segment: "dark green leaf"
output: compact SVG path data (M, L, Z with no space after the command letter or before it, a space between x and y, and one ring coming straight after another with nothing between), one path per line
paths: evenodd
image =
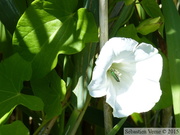
M6 27L8 31L10 31L12 33L14 32L17 22L20 17L28 6L32 1L33 0L0 0L0 19Z
M12 42L12 35L7 31L5 27L0 20L0 53L4 54L3 55L3 58L7 57L13 53Z
M120 28L117 33L116 36L119 37L124 37L131 38L137 41L140 41L140 39L137 34L137 31L134 25L132 24L129 25L125 27Z
M126 5L128 5L132 4L135 0L122 0L124 1Z
M116 135L116 134L122 126L126 120L128 118L126 117L122 119L117 123L119 124L116 124L113 128L108 134L109 135Z
M20 93L21 90L23 86L23 81L26 81L30 79L31 75L31 70L30 63L29 63L24 60L17 54L14 55L0 63L0 107L0 117L1 117L6 113L10 111L11 109L19 104L23 105L33 110L42 110L43 106L43 104L41 100L38 97L27 95Z
M0 135L29 135L30 134L28 130L25 125L21 122L20 121L16 121L12 123L7 125L0 126Z
M76 11L78 3L78 0L65 0L67 1L61 0L47 0L43 2L43 6L45 10L46 11L54 16L56 16L58 18L63 18L71 14Z
M61 114L62 110L62 106L61 102L62 102L65 96L66 92L66 86L64 81L62 80L61 79L54 70L51 72L46 76L42 79L36 80L31 82L34 94L42 99L45 105L44 108L44 110L46 114L46 119L50 119Z
M116 36L115 35L121 26L125 24L127 22L128 22L134 11L134 4L130 4L132 5L125 5L122 10L117 20L113 26L111 31L110 32L110 37Z
M144 9L149 16L153 18L161 16L159 17L163 18L163 15L159 6L155 0L142 0L141 3Z

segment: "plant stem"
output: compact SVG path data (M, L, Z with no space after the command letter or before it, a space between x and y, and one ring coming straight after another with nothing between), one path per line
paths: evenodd
M108 39L108 0L99 0L99 14L100 30L100 48L102 48L105 43ZM112 127L112 110L110 106L105 102L106 101L106 97L104 97L104 118L105 133L106 135L111 131Z
M99 0L99 15L100 29L100 48L102 48L105 43L108 39L108 0Z
M113 126L112 122L113 124L112 119L112 109L106 102L106 97L104 97L104 103L103 101L104 106L103 104L104 108L104 121L105 131L105 135L108 135L111 130L112 130L112 124Z

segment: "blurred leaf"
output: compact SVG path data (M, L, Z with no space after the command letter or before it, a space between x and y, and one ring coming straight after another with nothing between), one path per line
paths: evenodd
M140 20L142 20L146 19L146 13L144 9L141 4L137 2L135 5L136 5L137 12Z
M159 6L155 0L143 0L140 2L146 12L149 16L153 18L157 17L161 16L159 17L163 18L163 15Z
M83 51L79 53L74 55L73 57L74 63L74 70L73 81L73 85L74 89L73 90L74 96L72 96L72 103L74 107L78 109L82 109L83 108L86 101L87 93L88 95L87 86L89 82L90 82L92 69L93 65L93 60L95 53L96 46L91 44L92 45L87 46Z
M20 93L21 90L23 86L23 81L28 80L29 80L31 76L31 72L30 63L29 63L25 61L17 54L14 55L0 63L0 107L0 117L1 117L8 112L14 107L20 104L25 106L32 110L42 110L43 106L43 104L41 100L38 97L27 95Z
M68 16L74 12L76 12L77 6L78 4L78 0L65 0L67 1L61 0L47 0L43 2L43 7L45 11L46 11L57 18L61 18L60 20L65 17Z
M176 127L180 127L180 109L179 105L180 101L180 63L180 37L179 39L180 31L180 26L179 28L180 21L180 17L174 4L172 0L162 0L162 6L165 22L165 28L167 45L169 69L170 73L171 88L172 92L173 102L174 112L176 124Z
M137 113L133 113L131 116L132 119L136 125L137 125L144 122L143 118L142 118L141 114Z
M127 21L128 23L128 21L131 17L134 11L134 4L130 4L132 5L125 5L120 13L120 14L117 20L114 24L111 30L110 31L110 37L111 37L115 36L120 27L126 23Z
M3 58L7 57L13 53L12 42L12 35L7 31L5 27L0 20L0 53L3 53Z
M138 27L137 28L137 32L143 34L141 35L146 35L155 31L160 28L160 27L162 23L161 18L159 17L155 17L157 18L151 18L147 19L140 23Z
M162 37L163 37L163 34L164 30L163 32L164 28L164 17L159 6L155 0L143 0L140 2L142 6L148 15L153 18L160 17L161 17L162 24L159 29L159 31Z
M14 109L13 107L12 109L3 116L0 118L0 125L1 125L7 122L9 118L9 117L12 113Z
M124 1L126 5L128 5L132 4L135 0L122 0Z
M92 72L94 56L96 51L96 46L92 44L87 46L86 46L83 51L73 56L74 61L74 65L73 69L74 71L73 84L72 84L74 89L73 90L73 94L71 97L71 103L75 109L74 109L66 126L65 131L67 135L70 135L75 134L87 108L89 105L90 100L91 98L88 93L87 86L90 81L91 76ZM68 67L68 69L72 68L73 67Z
M116 134L122 126L126 120L128 118L126 117L122 119L112 128L114 129L110 129L112 130L107 134L110 135L116 135Z
M172 105L172 100L171 87L170 80L169 71L169 67L167 59L162 53L161 55L163 58L163 68L162 75L160 81L162 92L161 98L160 99L158 103L156 103L155 107L152 109L158 110L163 109Z
M7 125L0 126L0 135L29 135L30 134L28 130L24 124L20 121L16 121L11 124L7 124Z
M42 79L37 80L33 81L31 81L32 86L34 94L42 99L45 105L44 107L44 111L46 114L46 119L50 119L61 114L62 110L62 102L64 99L66 92L66 86L64 81L59 77L55 71L56 70L53 70L46 76Z
M27 60L32 61L32 65L33 73L32 78L40 78L44 76L49 72L56 66L57 62L58 54L73 54L81 51L84 47L86 42L93 42L98 40L98 36L97 29L94 19L91 13L87 12L87 10L82 8L77 11L76 13L72 13L62 21L52 15L48 13L44 10L48 5L46 0L44 4L42 1L35 1L28 9L25 13L21 18L17 25L17 28L13 37L13 43L16 47L17 51ZM49 3L54 5L55 9L50 12L56 12L61 9L55 5L57 3Z
M10 31L12 33L14 32L17 22L20 17L28 6L32 1L33 0L0 0L0 19L6 27L8 31Z
M137 34L137 31L134 25L135 24L132 24L128 25L125 27L120 28L117 33L116 36L118 37L122 37L131 38L137 41L140 41L140 39Z

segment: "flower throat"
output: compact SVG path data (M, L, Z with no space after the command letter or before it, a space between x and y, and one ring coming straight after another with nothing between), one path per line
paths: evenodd
M111 68L109 69L110 73L114 79L118 82L120 82L120 79L121 73L118 72L118 70Z

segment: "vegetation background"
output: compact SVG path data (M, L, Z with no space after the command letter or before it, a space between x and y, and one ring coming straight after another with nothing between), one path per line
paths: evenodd
M95 99L90 97L87 90L87 86L91 78L94 61L99 50L99 0L8 0L0 0L0 135L28 135L26 134L43 135L47 134L56 135L99 135L104 134L103 99ZM141 42L151 43L154 47L158 48L163 57L164 64L163 67L163 73L160 81L163 94L160 100L152 110L148 112L140 114L135 113L128 117L123 119L113 118L113 123L114 127L108 135L123 134L124 127L180 127L180 27L179 7L180 0L108 0L109 29L109 38L117 36L131 38Z

